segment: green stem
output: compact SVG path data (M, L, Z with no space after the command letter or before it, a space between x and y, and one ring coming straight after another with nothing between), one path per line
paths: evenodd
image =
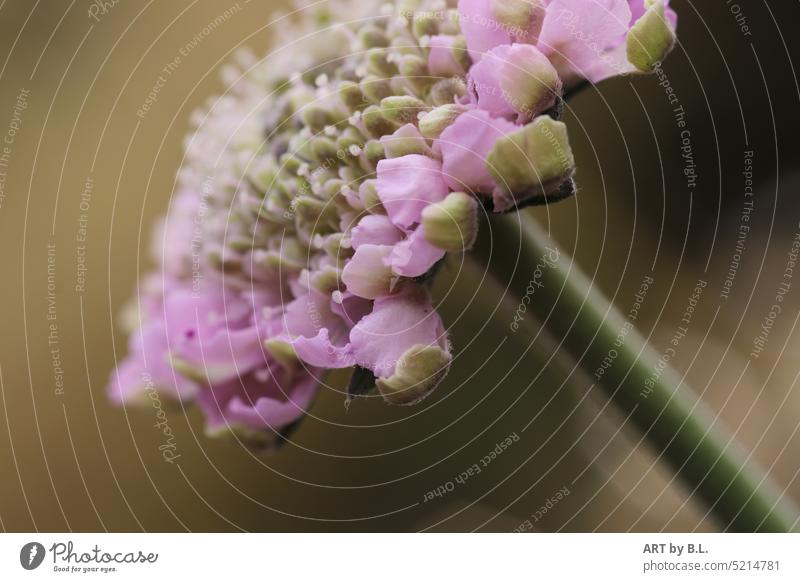
M526 309L562 342L563 346L593 378L612 348L617 352L616 357L597 382L639 429L653 448L668 461L689 487L705 501L726 530L749 532L761 531L784 532L796 530L798 513L759 469L746 462L742 450L713 420L713 415L697 398L676 371L668 367L661 372L660 355L633 329L620 343L620 332L628 322L590 282L566 253L558 251L558 259L536 273L538 283ZM545 231L524 212L493 217L489 228L483 228L475 253L490 272L521 304L533 276L534 266L556 254L549 250L558 248ZM537 325L527 317L519 325Z

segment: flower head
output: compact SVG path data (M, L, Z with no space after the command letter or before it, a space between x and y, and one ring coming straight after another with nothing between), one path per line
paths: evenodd
M574 164L565 125L556 119L563 89L582 77L594 82L614 74L648 70L673 46L675 17L663 0L418 0L386 6L377 0L354 0L303 11L301 20L287 29L284 46L264 62L243 51L223 73L230 90L192 118L196 129L185 142L186 158L170 208L154 238L153 255L159 267L143 280L141 302L131 335L129 356L112 375L110 390L116 402L137 403L151 391L185 402L196 401L205 414L209 434L233 434L256 446L280 444L311 405L325 369L354 368L358 394L373 387L391 404L413 404L428 395L446 375L453 359L450 341L426 283L446 254L467 251L475 240L481 211L507 212L531 203L543 203L571 193Z

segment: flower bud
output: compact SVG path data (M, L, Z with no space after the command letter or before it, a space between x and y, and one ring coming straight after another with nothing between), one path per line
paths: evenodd
M337 160L337 154L338 150L337 145L332 139L324 136L317 136L311 140L310 150L315 161L319 163L334 162Z
M491 0L491 11L494 18L512 38L521 43L536 44L544 20L546 9L545 3L541 0Z
M450 252L462 252L471 248L475 241L478 231L478 204L476 199L471 195L461 192L452 192L443 201L427 206L422 213L422 224L425 240L440 249Z
M435 14L428 12L421 12L414 15L413 24L413 30L416 37L421 38L425 36L433 36L437 34L439 30L439 20Z
M408 87L412 89L417 95L421 95L427 92L436 79L431 76L428 69L426 60L419 56L411 55L405 55L400 61L399 71Z
M386 35L385 31L377 26L370 24L361 28L358 33L359 40L364 48L384 48L389 46L390 40Z
M378 138L391 134L399 127L399 124L388 119L381 108L373 105L364 110L362 118L365 127L373 137Z
M438 106L452 104L467 94L467 84L462 78L448 78L437 81L431 88L429 96L434 105Z
M351 81L342 81L339 87L339 94L343 103L352 110L360 109L365 103L365 95L363 94L359 85Z
M365 209L372 214L385 214L385 210L383 206L376 186L377 182L375 179L363 181L359 189L359 197Z
M419 120L419 127L420 131L424 137L430 140L438 139L443 131L453 123L467 108L461 105L452 103L440 106L424 114Z
M302 111L301 116L304 124L305 124L314 132L320 132L334 121L333 117L328 110L323 107L316 105L308 105Z
M420 344L412 347L405 352L396 364L395 372L391 377L377 379L376 384L385 401L394 405L412 405L418 403L431 393L447 374L451 360L451 355L440 347Z
M498 140L487 158L487 166L497 186L494 193L494 211L499 212L511 209L532 198L546 197L558 191L562 184L573 176L574 170L574 158L569 144L566 126L561 122L555 121L547 116L540 116L530 124Z
M411 96L391 96L382 100L380 106L385 117L391 121L400 125L410 124L417 124L420 113L427 110L428 106L423 102L415 97Z
M500 86L511 106L519 113L521 118L529 120L537 113L548 109L554 105L557 97L561 93L562 87L560 77L548 58L532 45L519 44L512 46L512 50L508 54L508 62L502 67L500 75Z
M383 99L392 95L393 91L391 87L391 83L390 79L374 76L366 76L361 82L359 86L361 93L372 103L378 103Z
M429 156L434 155L425 139L416 127L409 123L400 128L391 135L382 137L380 142L383 146L386 154L385 158L397 158L411 154L417 154Z
M665 17L665 8L663 0L645 0L646 11L631 28L627 36L626 44L628 61L640 71L645 72L650 72L664 59L673 47L675 42L675 32Z
M397 73L397 66L388 59L388 54L387 49L381 48L374 48L367 51L366 59L369 72L374 75L381 77L389 77Z
M375 140L371 140L367 142L364 152L367 162L370 166L370 172L374 171L379 161L387 157L387 153L381 141Z

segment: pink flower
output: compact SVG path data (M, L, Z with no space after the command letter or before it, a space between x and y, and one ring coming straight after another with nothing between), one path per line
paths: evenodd
M412 154L397 158L381 160L378 164L377 190L381 201L392 223L400 228L410 228L420 222L422 211L427 205L443 200L448 193L447 185L443 179L440 162L427 156Z
M429 50L428 67L430 74L437 77L448 77L463 76L466 72L462 64L463 58L466 53L462 54L463 48L459 46L457 37L446 35L437 35L430 38L428 46Z
M487 166L487 158L497 140L518 129L515 124L502 118L493 118L487 111L475 109L460 115L454 123L443 132L439 140L443 161L442 167L445 180L451 190L490 194L496 186Z
M536 44L544 21L546 0L460 0L458 5L461 29L466 39L468 47L474 61L479 61L483 55L493 48L500 45L516 43Z
M277 334L282 330L280 314L271 314L271 320L264 317L268 295L254 296L214 284L197 289L174 283L166 289L161 307L147 314L139 330L131 336L131 353L113 374L109 388L112 398L119 402L143 401L155 393L182 400L197 399L207 412L208 428L213 431L228 423L247 428L249 437L263 444L279 431L302 416L317 388L313 370L298 369L279 363L263 346L264 334Z
M460 0L459 7L462 25L473 60L477 62L494 48L519 42L534 45L548 57L557 70L564 84L568 86L583 78L595 83L612 76L646 70L670 51L674 37L667 29L635 31L635 25L651 12L651 18L660 18L673 32L678 18L668 6L668 0L657 0L648 8L643 0L550 0L546 3L546 12L542 20L534 19L534 30L539 30L535 37L531 32L525 40L508 34L509 28L494 16L492 0ZM521 4L527 0L506 0L508 5ZM643 61L634 54L637 50L647 55Z
M329 327L323 327L313 336L300 336L291 341L300 358L313 365L332 369L350 367L356 365L373 373L378 387L387 399L397 404L408 404L424 397L438 384L446 373L451 358L448 338L440 317L432 305L430 296L424 288L411 284L393 294L376 299L369 313L360 317L344 341L340 338L345 325L341 322L335 322Z

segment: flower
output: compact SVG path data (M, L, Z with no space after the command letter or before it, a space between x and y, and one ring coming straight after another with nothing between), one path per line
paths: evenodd
M448 254L468 251L476 239L481 211L505 212L571 195L575 163L564 124L557 120L562 91L583 78L596 82L611 75L651 69L674 43L675 15L662 0L460 0L418 0L383 7L382 0L334 1L300 11L300 20L284 28L284 45L263 62L244 51L222 72L229 91L192 117L194 129L185 142L186 156L170 208L153 237L153 258L158 266L141 281L140 304L130 327L129 355L112 375L109 390L115 402L135 404L155 393L202 409L209 435L234 434L245 443L265 449L283 443L312 405L325 370L351 368L354 372L348 399L374 388L391 404L414 404L429 395L447 373L453 361L452 345L427 283Z
M565 86L572 86L582 78L596 83L613 76L636 72L649 72L668 54L674 43L677 17L668 5L668 0L550 0L531 2L527 0L459 0L459 10L468 46L474 60L479 62L494 49L519 43L532 45L549 58ZM533 5L529 24L521 26L498 17L498 5L515 6L517 11L524 11L524 5Z

